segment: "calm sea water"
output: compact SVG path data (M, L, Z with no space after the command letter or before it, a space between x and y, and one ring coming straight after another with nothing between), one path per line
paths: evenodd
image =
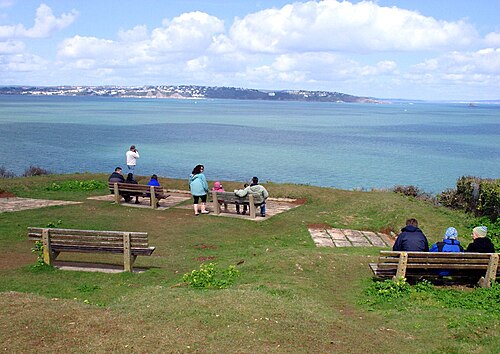
M500 178L500 105L481 105L471 108L464 104L399 103L386 105L215 100L174 100L67 97L0 96L0 139L2 146L0 165L20 175L30 165L37 165L55 172L111 172L117 165L125 166L125 153L131 144L135 144L140 152L137 173L141 175L157 174L168 177L187 178L195 164L205 164L207 179L246 181L256 174L262 181L289 182L347 189L358 188L388 188L398 184L415 185L428 192L438 192L454 186L457 178L466 175Z

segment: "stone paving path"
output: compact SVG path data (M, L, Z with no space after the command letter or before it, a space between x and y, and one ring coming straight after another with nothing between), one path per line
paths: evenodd
M393 243L392 239L386 234L367 231L362 231L346 229L340 229L328 227L321 228L319 227L310 227L309 231L312 238L317 247L392 247Z
M302 205L303 204L297 203L295 199L283 198L268 198L266 202L266 217L260 217L260 208L257 208L257 217L254 219L249 217L249 211L246 215L238 214L236 212L236 206L231 204L228 205L228 209L226 212L222 206L221 212L218 216L213 213L212 201L207 203L207 209L211 212L208 216L224 217L228 217L244 219L252 221L259 222L266 220L273 216L287 211ZM178 206L178 208L194 210L192 203L190 204Z
M12 197L10 198L0 198L0 213L5 212L11 212L32 209L34 209L51 206L64 205L81 204L81 202L55 200L33 199L29 198Z
M189 193L185 193L178 191L166 192L170 195L168 198L160 200L160 207L155 210L165 210L177 205L191 198L191 196ZM135 198L132 199L132 202L128 203L123 202L123 199L121 204L125 206L139 208L150 208L150 199L139 197L139 204L135 204ZM90 197L86 199L114 202L114 195L108 194L109 195Z

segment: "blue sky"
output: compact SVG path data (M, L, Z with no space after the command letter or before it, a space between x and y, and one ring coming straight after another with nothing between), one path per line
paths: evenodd
M299 89L337 91L355 95L388 98L466 100L500 100L500 0L468 0L348 1L326 0L322 1L184 0L97 0L0 0L0 85L125 85L189 84L269 89Z

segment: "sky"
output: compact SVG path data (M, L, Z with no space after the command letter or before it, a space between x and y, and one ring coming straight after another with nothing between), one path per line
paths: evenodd
M435 100L500 100L500 0L400 0L359 1L211 0L0 0L0 85L30 85L45 86L68 85L110 85L131 86L154 85L183 85L226 86L272 90L320 90L341 92L365 97Z

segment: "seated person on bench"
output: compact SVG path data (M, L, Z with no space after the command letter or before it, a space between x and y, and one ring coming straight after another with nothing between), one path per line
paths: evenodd
M125 183L134 184L138 184L138 183L134 178L133 173L128 173ZM129 195L130 197L135 196L136 200L135 199L135 204L139 204L139 195L142 195L142 193L129 193Z
M258 183L259 181L257 177L253 177L252 182L249 186L242 190L236 190L235 193L237 196L242 197L246 196L249 193L255 193L262 196L264 199L264 203L263 201L260 205L260 213L262 217L266 217L266 204L265 200L268 198L269 194L267 190L263 186Z
M158 178L156 174L153 174L150 179L150 180L147 185L150 186L161 187L160 182L159 184ZM157 200L157 208L159 205L159 200L167 197L162 193L155 193L155 196ZM151 196L150 193L147 193L148 198L149 197Z
M125 183L125 179L121 173L122 172L122 168L120 167L116 167L113 173L109 176L108 181L108 182L115 183ZM125 193L120 193L121 197L122 195L127 203L131 198L129 194L124 192ZM114 195L114 189L110 188L110 193Z

